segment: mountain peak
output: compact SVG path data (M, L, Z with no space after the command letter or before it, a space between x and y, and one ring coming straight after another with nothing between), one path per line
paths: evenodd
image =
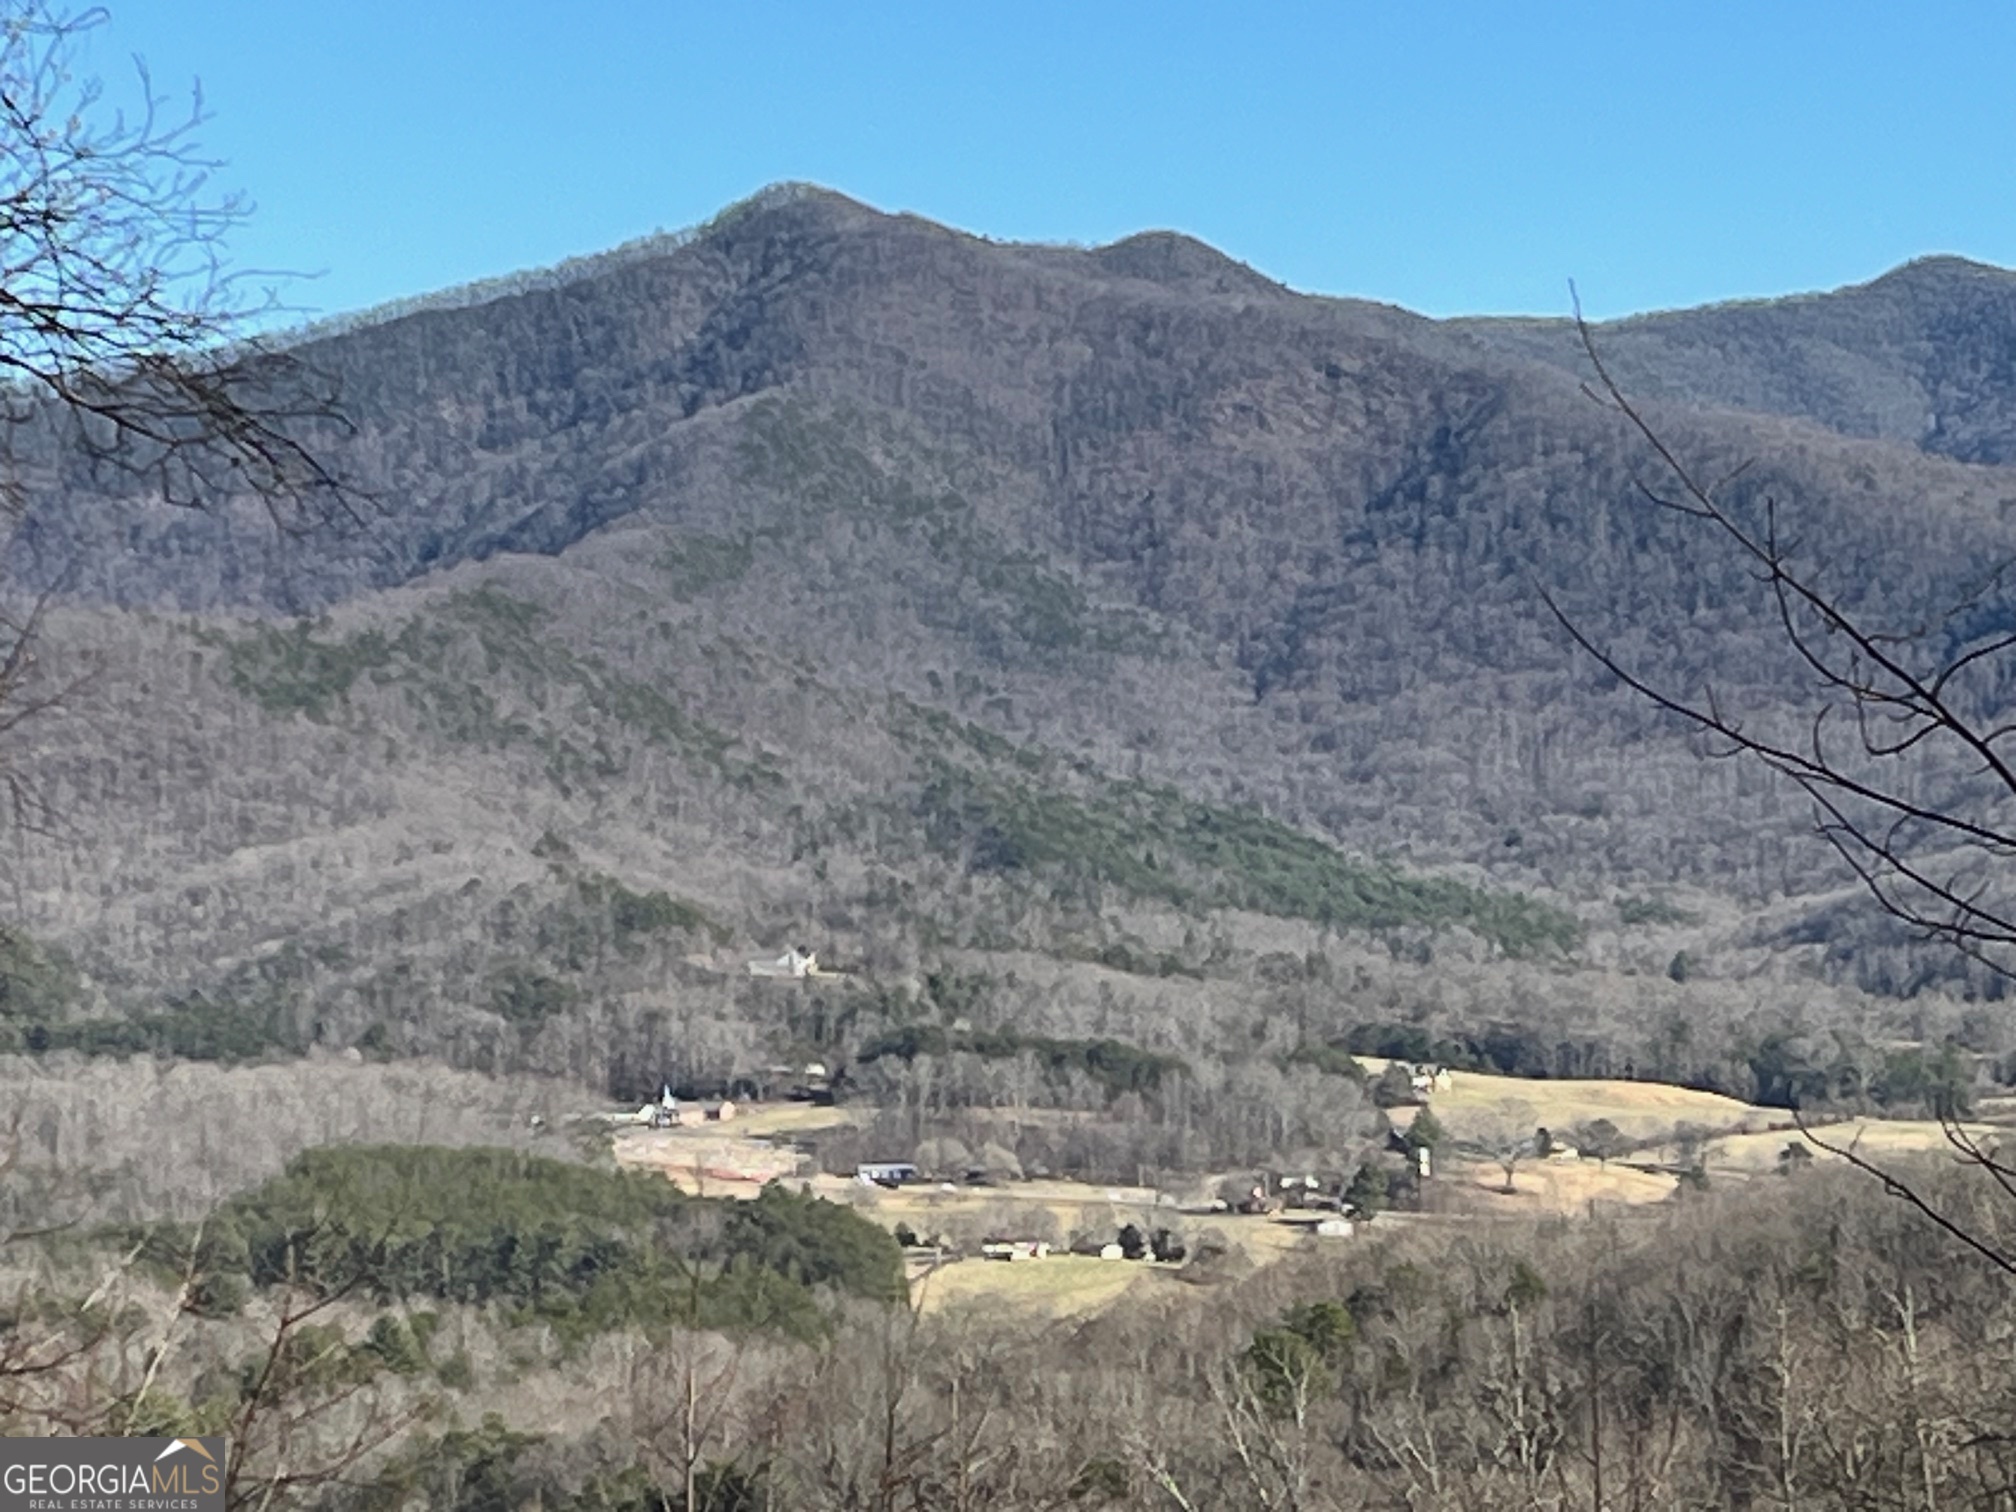
M1103 271L1194 292L1280 294L1286 292L1283 286L1192 236L1168 230L1154 230L1137 233L1094 250L1090 256Z
M860 224L886 218L881 211L838 191L806 181L780 181L767 185L677 236L681 244L703 240L756 217L788 213L837 227Z
M1929 254L1909 260L1874 281L1880 282L1913 278L1980 277L2009 277L2009 270L1988 263L1954 254Z
M1973 290L2006 290L2016 285L2016 274L2005 268L1952 254L1933 254L1912 259L1859 287L1867 290L1930 297Z
M279 338L290 345L340 336L421 313L465 309L525 293L560 287L637 263L667 257L692 245L716 239L763 217L793 214L832 231L885 219L880 212L841 193L808 182L781 181L762 188L699 224L672 231L658 230L608 248L549 265L481 279L317 320Z

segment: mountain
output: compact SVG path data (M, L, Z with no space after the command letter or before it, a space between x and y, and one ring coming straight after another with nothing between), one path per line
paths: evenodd
M338 383L355 435L324 437L327 454L378 502L368 530L291 540L233 504L192 515L77 486L40 497L7 558L15 582L59 586L45 675L88 674L65 717L28 725L21 759L57 826L12 836L11 906L42 955L61 1045L322 1044L563 1070L626 1087L813 1047L832 1054L925 1018L1199 1058L1320 1038L1372 1020L1504 1019L1539 1028L1558 1067L1633 1054L1676 1018L1736 1027L1758 1011L1844 1013L1869 1030L1898 1010L1829 983L1903 992L1943 970L1859 916L1792 797L1751 767L1710 761L1572 648L1539 599L1543 587L1636 667L1774 720L1795 677L1753 583L1640 493L1653 464L1617 417L1584 395L1572 329L1550 322L1430 321L1387 306L1299 295L1189 238L1157 231L1096 249L1002 245L805 188L769 191L696 232L305 333L295 352ZM1937 260L1839 294L1649 317L1596 328L1600 350L1704 475L1744 471L1731 496L1825 527L1828 580L1867 615L1913 624L2016 545L2007 273ZM857 983L780 997L744 979L739 959L802 940L861 970Z
M1926 257L1866 284L1832 293L1642 316L1600 327L1604 359L1632 393L1808 420L1846 435L1892 441L1955 460L2001 466L2016 460L2016 273L1952 257ZM1580 373L1588 365L1571 321L1485 319L1451 323L1494 349Z

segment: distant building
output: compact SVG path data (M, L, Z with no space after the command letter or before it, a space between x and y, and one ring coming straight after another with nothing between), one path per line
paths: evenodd
M1432 1092L1449 1090L1453 1084L1452 1074L1444 1067L1429 1063L1419 1063L1411 1065L1409 1073L1410 1087L1413 1093L1424 1098Z
M668 1082L662 1082L658 1102L654 1105L647 1105L648 1113L647 1121L650 1127L660 1129L680 1126L684 1120L678 1100Z
M1052 1246L1045 1240L994 1240L983 1243L981 1253L983 1258L993 1260L1015 1261L1048 1257Z
M1279 1184L1283 1204L1290 1209L1301 1209L1325 1205L1326 1199L1324 1189L1325 1183L1315 1175L1290 1175L1280 1179Z
M1264 1187L1255 1185L1237 1205L1237 1212L1249 1216L1270 1214L1278 1211L1280 1204L1273 1198L1269 1196Z
M917 1166L910 1162L869 1162L857 1166L856 1180L862 1183L894 1188L918 1180L920 1174Z
M758 977L790 979L801 979L819 974L816 953L794 946L773 960L750 961L746 966L750 975Z
M794 1101L831 1101L829 1067L823 1061L810 1061L802 1064L773 1063L765 1067L760 1079L754 1076L742 1078L746 1088L760 1098L769 1098L781 1087L783 1096ZM827 973L819 972L814 974L824 977Z
M1125 1258L1125 1250L1118 1242L1104 1241L1092 1236L1084 1236L1072 1244L1070 1252L1075 1255L1106 1260L1120 1260Z

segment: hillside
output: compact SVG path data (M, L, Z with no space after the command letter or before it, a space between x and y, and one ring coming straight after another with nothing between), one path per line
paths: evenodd
M42 496L9 551L16 582L61 585L46 675L93 672L68 716L27 726L24 759L59 828L10 836L9 907L29 937L67 958L0 1004L15 1032L85 1049L337 1046L563 1072L628 1090L813 1049L832 1055L920 1021L1131 1047L1199 1062L1319 1041L1372 1021L1517 1021L1564 1076L1652 1058L1674 1020L1701 1025L1694 1053L1722 1065L1762 1002L1791 1030L1844 1022L1870 1041L1961 1012L1861 1000L1922 982L1925 957L1863 929L1787 795L1742 766L1700 761L1675 732L1581 662L1538 604L1542 584L1656 676L1702 677L1771 718L1787 668L1737 566L1702 556L1635 491L1645 461L1613 418L1580 394L1558 329L1453 321L1296 294L1184 237L1153 233L1097 249L1002 246L813 190L771 191L696 233L308 334L299 351L338 380L358 434L327 449L381 506L366 533L281 540L245 509L190 516L79 488ZM1705 471L1757 459L1740 486L1826 523L1831 572L1868 613L1909 624L2015 543L2000 369L1948 341L2005 276L1935 264L1835 297L1633 321L1599 336ZM771 990L739 969L793 939L861 972L853 985Z
M1956 257L1929 257L1914 261L1866 284L1826 294L1663 313L1603 324L1597 330L1606 358L1633 393L1809 420L1849 436L1880 438L1960 461L2001 466L2016 461L2016 395L2016 274ZM1451 323L1494 349L1578 372L1585 366L1579 340L1567 321L1479 319Z

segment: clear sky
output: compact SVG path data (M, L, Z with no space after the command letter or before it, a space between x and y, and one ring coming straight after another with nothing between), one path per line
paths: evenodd
M205 138L259 208L234 247L238 263L320 272L292 298L324 315L532 266L699 221L769 182L801 179L997 238L1099 243L1146 227L1184 230L1302 290L1384 299L1429 313L1564 313L1571 277L1594 315L1840 286L1933 251L2016 265L2016 7L2008 4L1575 0L1335 0L1328 4L923 3L616 0L109 0L112 18L90 44L93 70L122 75L137 52L167 90L200 78L214 118Z

